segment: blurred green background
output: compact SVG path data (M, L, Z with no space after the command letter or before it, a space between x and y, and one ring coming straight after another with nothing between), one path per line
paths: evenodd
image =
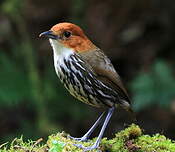
M50 1L44 0L2 0L0 3L0 144L17 137L24 135L25 140L26 138L37 139L41 137L45 138L50 134L63 130L77 137L83 135L86 131L94 122L102 110L90 107L75 100L62 86L56 76L53 65L52 50L47 39L39 39L38 34L51 28L54 24L65 21L77 24L83 28L88 36L108 55L124 82L132 99L134 111L136 111L138 123L147 133L151 134L159 132L164 134L170 138L175 139L174 133L175 131L175 67L175 19L175 1L171 0L164 1L160 0L149 1L147 0L81 0L54 0ZM116 131L131 123L131 116L122 110L118 110L113 117L105 136L112 137ZM97 131L94 135L96 137Z

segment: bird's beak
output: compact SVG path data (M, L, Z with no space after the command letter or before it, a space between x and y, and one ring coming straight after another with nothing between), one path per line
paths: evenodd
M59 39L59 36L56 35L52 32L54 31L48 30L50 31L43 32L38 36L40 37L44 36L52 39Z

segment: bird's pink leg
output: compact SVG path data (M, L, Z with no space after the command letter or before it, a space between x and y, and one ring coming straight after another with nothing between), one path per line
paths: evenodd
M102 138L107 125L114 111L115 107L113 107L109 109L105 120L99 135L97 138L96 142L94 143L95 144L89 147L84 147L83 145L79 144L73 144L76 146L82 149L83 149L84 152L87 151L88 151L98 148L101 140Z
M94 124L83 137L77 138L69 136L68 137L74 140L81 141L79 142L83 141L87 141L90 136L92 133L97 127L100 123L103 116L105 112L104 111L96 121Z

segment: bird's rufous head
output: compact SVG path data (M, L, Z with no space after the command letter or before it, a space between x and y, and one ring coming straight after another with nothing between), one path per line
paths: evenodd
M48 31L41 33L40 36L45 36L51 39L53 39L60 43L64 46L72 49L76 52L80 53L85 51L94 50L96 49L96 47L87 37L84 33L82 29L78 26L74 24L70 23L63 22L65 23L60 23L55 25Z

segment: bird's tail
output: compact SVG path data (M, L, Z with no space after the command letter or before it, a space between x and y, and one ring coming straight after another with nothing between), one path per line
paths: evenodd
M137 122L136 115L136 114L133 110L131 106L132 105L127 102L128 101L122 100L122 105L121 106L127 111L131 114L131 119L132 117L133 122Z

